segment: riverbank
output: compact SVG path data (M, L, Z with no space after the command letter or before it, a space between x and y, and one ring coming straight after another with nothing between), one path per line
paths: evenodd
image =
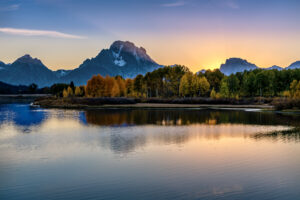
M95 107L102 108L149 108L147 109L154 108L170 108L174 109L193 108L239 108L247 108L256 109L254 108L261 109L273 109L273 106L267 105L245 105L219 104L214 104L216 105L210 104L169 104L151 103L139 103L135 104L131 104L113 105L105 105L97 106Z
M188 108L252 108L265 109L269 110L274 108L272 105L264 103L259 104L254 102L251 104L246 101L230 100L223 100L215 101L217 100L199 99L191 99L193 98L187 99L146 99L124 98L59 98L49 97L47 98L40 98L34 101L33 105L40 106L44 108L53 108L76 109L85 109L124 108L148 108L146 109L155 108L170 108L174 109L179 108L179 109Z
M18 103L31 103L37 99L45 98L49 98L51 96L47 94L9 94L7 95L0 95L0 104Z

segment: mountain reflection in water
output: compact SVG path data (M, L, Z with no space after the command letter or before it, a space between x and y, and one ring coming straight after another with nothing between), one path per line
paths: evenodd
M299 159L299 115L283 115L272 112L233 110L180 109L174 110L147 110L131 109L89 110L85 111L73 110L33 108L23 104L0 105L0 199L29 199L33 200L46 199L141 199L231 199L299 199L300 195L298 188L300 182Z
M217 140L223 137L249 137L257 140L268 139L272 138L273 142L277 139L287 139L299 142L299 133L286 135L286 136L270 134L275 131L289 129L290 126L299 126L300 123L297 116L276 114L272 112L248 112L241 110L218 110L200 109L157 110L127 109L89 110L85 111L69 110L32 108L27 105L16 105L2 106L0 117L0 127L3 130L2 137L4 137L5 133L12 132L16 133L21 132L26 133L47 132L58 127L62 130L66 129L66 132L73 132L72 137L76 138L79 135L73 134L78 132L85 133L101 132L101 134L86 134L86 137L80 141L90 146L99 145L109 149L116 153L127 153L135 151L136 148L146 145L147 143L182 144L196 137L201 138ZM62 134L59 139L69 141L69 135ZM161 129L160 126L168 126L168 129ZM17 132L11 131L17 128ZM27 143L29 146L34 144ZM127 127L125 130L121 127ZM23 147L27 144L22 144Z

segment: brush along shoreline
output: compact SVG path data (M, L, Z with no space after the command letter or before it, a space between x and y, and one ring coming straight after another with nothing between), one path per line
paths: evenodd
M127 98L83 98L85 97L63 98L48 97L44 98L39 98L34 101L32 105L39 106L45 108L58 108L83 109L106 108L170 108L174 109L179 108L179 109L186 108L252 108L265 109L270 110L274 108L273 106L267 103L262 101L250 100L221 99L199 98L183 98L169 99L153 98L149 99Z

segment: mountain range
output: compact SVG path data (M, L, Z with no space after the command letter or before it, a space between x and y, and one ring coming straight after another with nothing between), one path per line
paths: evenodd
M285 68L280 67L276 65L274 65L268 68L261 68L254 64L249 62L246 60L239 58L228 58L225 63L220 65L220 71L226 75L234 74L234 73L253 70L256 69L272 70L275 69L275 70L294 69L300 68L300 61L295 62Z
M79 67L72 70L61 70L53 71L49 69L37 58L33 58L28 54L19 58L11 64L5 64L0 61L0 81L10 84L17 85L28 85L35 82L39 87L49 86L55 83L69 83L73 81L75 85L84 85L93 75L97 74L113 76L120 75L125 78L133 78L139 74L144 74L160 67L147 53L143 47L136 47L133 43L126 41L115 41L110 47L109 49L104 49L94 58L85 60Z
M104 49L95 57L90 59L86 59L79 67L72 70L62 70L52 71L43 64L41 60L34 58L27 54L19 58L11 64L6 64L0 61L0 81L10 84L17 85L29 85L33 83L37 84L40 87L50 86L55 83L69 83L73 81L75 85L84 85L93 75L100 74L103 76L107 75L112 76L120 75L125 78L133 78L139 74L145 74L163 66L156 63L147 53L143 47L137 47L134 43L127 41L115 41L110 47L109 49ZM225 63L220 66L220 71L226 75L238 72L242 72L245 70L251 70L258 69L259 67L240 58L228 58ZM275 69L279 70L300 68L300 61L298 61L285 68L280 67L275 65L269 68L261 68L268 70ZM204 69L199 72L204 73Z

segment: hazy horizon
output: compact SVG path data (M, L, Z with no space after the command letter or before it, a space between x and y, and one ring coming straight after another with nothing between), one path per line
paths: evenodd
M294 1L267 0L263 2L257 1L225 0L205 0L201 1L193 0L139 1L135 0L125 1L76 1L64 0L60 1L38 0L29 0L25 2L18 0L5 1L0 2L0 60L6 63L10 63L25 54L29 54L40 59L48 67L53 70L62 69L73 69L79 66L85 59L94 57L103 49L109 48L112 42L116 40L130 41L145 48L150 56L158 63L164 65L180 64L185 65L195 72L204 69L218 68L228 57L240 57L263 68L275 65L285 67L300 59L298 52L300 51L300 28L298 24L300 17L300 2Z

